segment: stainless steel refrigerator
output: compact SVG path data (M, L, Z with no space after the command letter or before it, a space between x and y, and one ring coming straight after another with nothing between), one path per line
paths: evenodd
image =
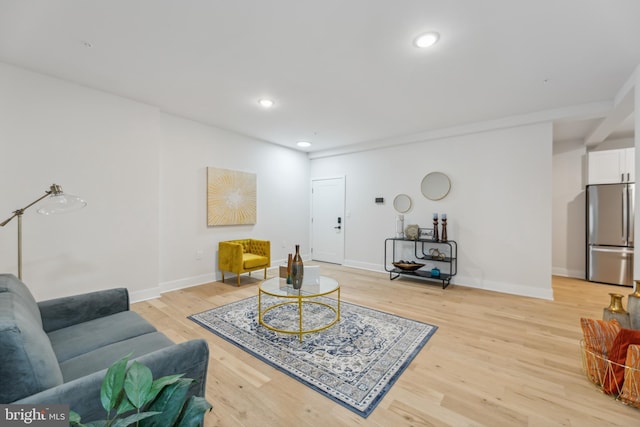
M628 286L633 286L634 221L634 183L623 183L619 184L587 185L587 281Z

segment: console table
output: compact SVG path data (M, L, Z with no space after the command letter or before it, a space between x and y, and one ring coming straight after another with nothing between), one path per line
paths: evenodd
M385 239L384 258L384 265L385 271L389 272L390 280L394 280L403 275L441 282L443 290L450 284L451 278L457 274L457 242L451 240L443 241L439 241L424 239L389 238ZM440 269L440 275L434 278L431 273L431 268L427 269L409 270L403 270L392 265L397 261L397 245L405 245L408 244L413 244L413 257L418 260L431 262ZM445 257L435 257L430 254L431 248L437 248Z

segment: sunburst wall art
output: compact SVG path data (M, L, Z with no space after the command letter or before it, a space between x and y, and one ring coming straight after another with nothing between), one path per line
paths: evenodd
M210 226L256 224L256 198L256 174L211 167L207 167L207 224Z

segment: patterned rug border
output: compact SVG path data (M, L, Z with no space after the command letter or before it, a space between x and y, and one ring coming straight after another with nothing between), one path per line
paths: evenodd
M252 296L196 313L186 317L190 320L221 338L276 369L353 412L366 419L373 411L417 355L435 333L438 328L438 326L405 317L395 314L357 304L351 303L341 300L342 311L344 311L344 306L350 306L375 312L431 327L431 329L418 344L381 390L371 402L367 408L362 411L346 402L329 394L320 388L297 375L276 363L271 361L240 343L232 338L225 335L222 331L217 331L195 317L229 305L239 304L254 299L257 307L257 296Z

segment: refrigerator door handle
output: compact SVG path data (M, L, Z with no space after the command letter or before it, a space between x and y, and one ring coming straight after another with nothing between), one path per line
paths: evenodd
M623 240L625 245L628 245L629 241L628 228L628 199L629 195L627 189L628 188L623 188L622 201L622 234Z
M628 228L627 241L628 246L633 247L634 245L634 235L635 231L634 227L635 217L634 210L635 212L635 188L634 184L628 184L628 205L627 214L628 218L627 227Z

